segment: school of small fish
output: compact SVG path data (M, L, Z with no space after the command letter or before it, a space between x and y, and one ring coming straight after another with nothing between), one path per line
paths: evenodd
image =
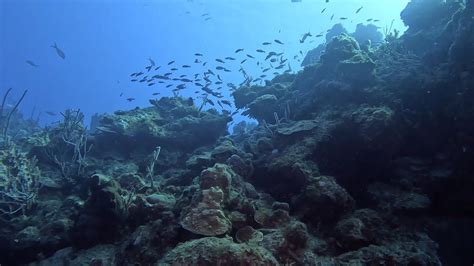
M223 112L230 112L224 107L232 108L232 103L224 98L225 95L234 91L241 86L251 86L265 83L265 80L271 79L278 75L289 73L293 73L289 58L300 62L306 54L300 50L298 54L288 58L281 50L286 43L279 39L273 39L261 43L262 47L257 49L253 52L244 48L238 48L233 51L233 54L222 58L206 58L205 54L201 52L194 53L195 58L192 64L183 64L179 67L174 59L157 67L154 61L149 57L150 65L146 66L145 70L134 72L130 74L130 82L146 83L148 87L155 86L159 86L171 90L174 96L179 96L181 92L186 89L192 90L195 97L212 106L218 105L222 108ZM226 72L238 72L242 77L242 81L237 84L224 82L221 76ZM311 38L316 39L324 36L324 32L313 34L309 31L301 35L300 44L304 43ZM249 74L249 72L244 69L248 62L252 62L257 65L261 72ZM205 13L200 16L206 21L212 18L209 13ZM353 13L358 14L363 10L362 5ZM377 22L378 20L370 18L366 22ZM189 69L196 69L193 75L189 74ZM325 13L330 7L325 7L320 13ZM347 17L339 17L341 21L347 20ZM179 71L183 69L188 69L185 74ZM136 98L129 97L126 101L132 101ZM160 95L160 92L154 92L153 96ZM330 19L332 20L336 14L331 14ZM329 0L325 0L325 3L329 3Z
M238 48L230 55L223 58L208 58L201 52L194 53L194 63L179 64L174 60L159 65L150 57L148 58L149 64L141 71L130 73L130 82L143 83L148 87L159 86L171 90L174 96L179 96L184 89L193 89L194 94L205 103L212 106L219 105L223 112L231 112L225 108L232 109L232 103L223 97L242 86L248 86L264 84L266 80L271 79L277 75L293 73L289 58L301 62L305 54L300 49L299 53L288 58L281 50L286 43L278 39L273 39L261 43L261 48L255 50L255 53L245 48ZM229 72L236 72L242 74L242 81L237 84L229 82L225 83L221 76ZM324 37L324 32L313 34L309 31L301 35L300 44L306 43L307 39ZM244 67L250 61L257 65L261 72L251 75ZM66 59L66 54L55 42L51 47L62 60ZM212 19L210 13L204 13L200 15L205 22ZM31 60L24 61L32 67L38 68L40 66ZM366 23L378 22L378 19L368 18ZM355 14L359 14L363 10L362 6L355 10ZM135 97L125 97L128 102L134 101ZM162 92L153 92L151 96L159 96ZM330 8L324 7L320 13L325 13ZM189 70L198 69L190 76ZM339 17L341 21L347 20L347 17ZM335 14L331 14L330 20L334 20ZM182 68L186 70L185 74L181 73ZM121 91L120 98L125 94ZM302 2L300 0L291 2ZM330 0L325 0L326 4ZM238 112L234 111L232 115ZM190 14L189 10L186 14Z

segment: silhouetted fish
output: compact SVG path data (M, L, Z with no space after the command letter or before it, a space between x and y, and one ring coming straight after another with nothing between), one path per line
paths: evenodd
M284 43L277 39L274 40L275 42L276 43L283 45Z
M248 54L246 56L253 59L254 57Z
M265 51L261 49L257 49L256 52L263 53L265 53Z
M216 59L214 60L220 63L224 63L226 62L221 59Z
M236 50L235 53L238 53L244 51L244 49L242 48L240 48Z
M25 62L30 65L34 67L38 67L40 66L34 63L34 62L30 60L26 60Z
M270 45L272 43L270 42L263 42L262 45Z
M323 10L322 8L321 14L325 12L326 8L324 8Z
M57 54L63 59L65 59L65 53L59 48L58 47L56 43L53 44L55 45L50 46L55 49Z
M152 58L147 59L149 60L152 67L156 66L155 65L155 61L153 60L152 59Z
M130 102L134 101L136 99L134 98L127 98L126 100Z
M357 14L363 9L362 5L359 9L357 9L355 13Z
M174 63L176 61L171 61L166 65L170 65Z
M203 54L199 53L195 53L195 56L203 56Z
M305 33L300 41L300 43L304 43L305 41L308 37L312 37L311 33L310 32L306 32L308 33Z

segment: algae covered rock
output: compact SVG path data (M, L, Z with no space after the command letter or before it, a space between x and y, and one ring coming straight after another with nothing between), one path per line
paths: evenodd
M179 245L175 248L166 254L159 264L171 264L176 265L180 264L191 265L277 265L279 264L270 252L260 246L245 244L243 243L239 244L232 242L232 239L226 238L208 237L190 241L189 241Z
M273 113L277 110L276 106L278 99L275 95L270 94L266 94L258 97L247 106L248 110L243 113L244 115L248 115L253 118L255 118L259 120L263 119L266 120L270 120L274 115Z
M320 221L328 223L336 221L345 214L350 213L353 209L355 204L354 200L344 188L337 183L334 177L326 176L320 176L318 177L312 177L309 183L305 188L302 194L298 196L295 204L298 208L297 212L305 218L316 224Z
M171 150L190 151L196 148L214 143L219 137L227 133L227 124L231 119L228 115L220 114L212 110L200 112L193 102L180 98L165 98L152 102L154 106L145 108L138 108L128 111L118 111L110 115L104 115L101 119L95 135L96 150L104 153L108 151L114 151L125 156L142 151L148 153L158 146L162 146L163 150Z
M96 174L91 177L87 180L89 192L89 196L84 205L84 208L79 215L72 230L72 238L77 246L82 247L89 247L101 241L109 242L118 238L119 236L120 223L126 219L127 212L124 198L120 195L121 189L117 182L109 177L104 175Z
M375 67L375 63L366 52L361 49L357 41L351 37L345 34L332 38L332 41L327 44L325 53L321 57L322 67L331 73L333 73L336 77L345 81L357 83L366 83L372 81Z
M230 221L224 213L222 203L224 199L224 192L219 188L213 187L202 191L202 198L200 202L190 208L183 216L180 223L184 229L196 234L208 236L222 235L230 230L232 225Z

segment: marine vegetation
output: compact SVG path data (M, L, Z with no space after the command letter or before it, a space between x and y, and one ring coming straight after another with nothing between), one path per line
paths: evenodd
M474 2L417 0L411 2L401 14L408 29L403 35L388 28L385 36L378 34L372 26L360 25L351 35L337 23L327 35L325 44L305 56L302 71L294 72L282 56L263 51L279 70L272 79L256 81L241 67L244 82L230 85L234 102L223 100L221 93L206 83L223 82L211 69L191 79L183 76L173 96L150 100L150 106L95 116L91 128L86 127L81 110L66 110L58 123L43 128L31 127L23 117L12 115L16 108L0 113L3 129L10 141L0 149L0 265L391 265L461 265L473 262L474 194L474 123ZM241 122L229 133L228 126L234 114L217 105L234 106L255 123ZM159 74L151 81L141 71L131 74L136 83L168 80L173 74ZM199 87L198 93L204 101L180 96L179 92L191 83ZM237 59L231 56L218 62L217 73L229 70L224 63ZM240 48L234 53L250 60L255 56ZM285 45L285 40L274 39L261 45ZM148 71L159 71L151 57ZM302 43L314 34L303 34ZM20 136L7 128L13 125ZM61 58L62 51L55 45L56 51ZM202 19L212 19L207 13Z

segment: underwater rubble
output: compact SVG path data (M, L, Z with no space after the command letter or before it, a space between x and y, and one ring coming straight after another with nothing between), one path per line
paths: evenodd
M237 125L232 135L226 130L232 116L212 109L202 110L190 99L175 97L149 101L152 106L102 115L90 133L83 124L84 115L78 110L66 110L59 124L44 129L32 128L19 116L13 124L23 133L3 143L0 153L0 244L2 265L270 265L460 265L472 262L474 214L474 168L472 161L474 154L474 2L438 1L411 1L401 15L409 30L402 36L392 33L376 46L366 47L355 37L341 31L328 41L317 60L311 60L299 73L279 75L262 86L242 86L233 92L235 106L245 110L244 114L258 121L258 125Z

